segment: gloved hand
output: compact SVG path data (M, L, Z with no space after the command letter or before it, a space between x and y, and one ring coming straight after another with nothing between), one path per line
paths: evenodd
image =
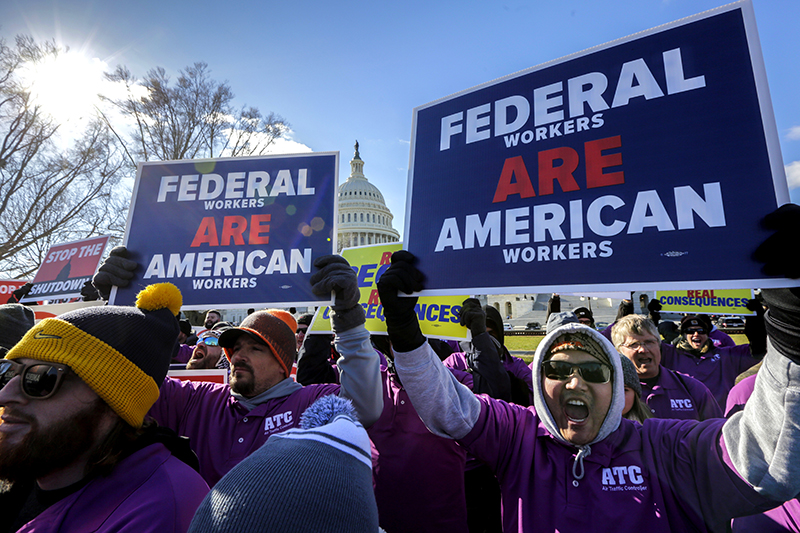
M662 309L662 305L658 299L653 299L649 301L649 302L647 307L653 322L657 326L660 320L660 310Z
M473 338L487 331L486 326L486 314L481 305L479 300L472 298L467 298L462 304L460 316L460 324L468 328L472 334Z
M99 293L92 283L92 280L87 280L84 284L81 290L81 294L83 298L83 301L95 301L100 299Z
M766 342L767 334L764 317L765 313L764 308L758 300L752 299L748 301L747 309L755 312L756 316L745 316L745 326L744 331L749 343L752 355L762 355L766 353Z
M800 278L800 246L798 246L798 232L800 232L800 206L793 204L785 204L775 211L765 216L761 223L762 227L769 230L775 230L774 234L765 240L756 250L753 255L753 259L764 264L762 271L768 275L783 276L789 278Z
M380 277L377 284L380 299L383 306L383 313L386 319L387 330L395 351L402 352L409 352L419 347L427 341L421 332L415 309L417 297L402 297L398 296L399 291L409 294L423 290L424 274L415 267L416 257L409 252L401 250L392 254L391 265Z
M338 255L329 255L320 257L314 262L314 266L319 270L311 276L312 292L318 296L327 296L333 291L335 295L331 316L333 330L338 333L346 331L365 323L365 313L363 307L359 304L360 294L356 273L345 258Z
M130 254L124 246L116 246L110 253L108 257L100 267L92 280L92 282L102 299L108 300L113 285L122 288L127 287L134 276L134 272L139 264L129 258Z
M797 245L797 236L800 231L800 206L787 203L763 218L761 225L767 229L776 231L754 251L753 259L763 263L762 272L768 275L782 276L795 279L800 277L800 249ZM796 364L800 364L800 303L800 288L788 288L786 289L762 289L761 294L769 309L764 319L765 327L771 342L781 354L790 359Z
M16 297L16 302L19 302L23 298L29 293L33 286L33 282L27 282L12 292L15 299Z

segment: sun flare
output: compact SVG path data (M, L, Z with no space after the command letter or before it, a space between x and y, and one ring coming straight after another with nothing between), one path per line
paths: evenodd
M57 123L74 125L87 119L94 113L94 106L99 102L98 95L104 82L103 75L105 64L97 58L91 59L78 52L69 50L60 52L57 56L49 56L37 63L29 66L26 78L33 100L43 108Z

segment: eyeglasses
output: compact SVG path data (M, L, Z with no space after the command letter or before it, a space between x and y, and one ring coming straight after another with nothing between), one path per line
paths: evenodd
M611 374L611 369L608 365L598 362L570 363L566 361L553 360L543 361L541 366L544 374L547 379L559 381L564 381L568 379L576 372L586 382L599 384L606 383L610 380Z
M200 338L197 342L198 345L203 344L207 346L218 346L219 344L218 338L214 336L205 336L207 337Z
M21 391L27 398L36 400L49 398L57 392L68 370L67 366L56 363L46 363L24 364L11 360L1 360L0 365L0 389L4 388L15 376L21 376Z
M626 344L619 345L622 347L636 351L642 348L648 349L652 349L659 343L653 339L642 342L637 341Z

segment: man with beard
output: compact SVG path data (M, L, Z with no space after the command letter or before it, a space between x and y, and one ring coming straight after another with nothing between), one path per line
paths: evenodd
M380 417L383 405L378 354L371 347L369 334L365 327L365 311L358 302L360 294L356 274L344 258L332 255L318 258L314 264L319 269L311 278L313 292L320 295L336 294L331 316L337 352L342 355L337 363L341 376L341 385L328 384L303 386L291 379L290 372L296 355L295 320L288 312L277 310L258 311L246 317L238 327L229 329L220 336L219 343L232 367L228 385L165 379L160 394L150 413L159 423L189 437L200 462L200 472L209 485L213 485L226 473L266 442L269 436L298 426L302 412L319 397L329 394L337 394L351 399L363 425L367 428Z
M185 367L190 370L197 369L229 369L230 365L229 361L223 354L222 348L219 344L219 338L223 332L232 327L227 323L217 323L211 330L201 334L196 344L193 348L192 354Z
M90 307L39 322L0 361L0 474L6 489L0 496L0 531L186 531L197 507L208 490L207 484L184 460L197 463L186 442L156 426L144 417L155 399L177 345L178 323L175 316L180 310L181 294L173 284L152 285L139 294L136 307Z

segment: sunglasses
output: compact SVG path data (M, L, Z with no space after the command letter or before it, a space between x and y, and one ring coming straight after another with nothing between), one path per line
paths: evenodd
M24 364L11 360L1 360L0 365L0 389L4 388L14 377L19 375L21 379L20 383L22 392L28 399L41 400L49 398L57 392L68 370L67 366L56 363L44 363Z
M705 330L700 328L690 328L686 330L686 332L687 334L692 335L696 333L703 334L705 333Z
M218 338L214 336L207 336L209 337L204 337L198 340L196 344L203 344L207 346L218 346L219 344Z
M576 372L585 382L600 384L609 382L611 375L611 368L607 365L599 362L571 363L566 361L552 360L542 362L542 368L545 378L558 381L564 381L570 378Z

